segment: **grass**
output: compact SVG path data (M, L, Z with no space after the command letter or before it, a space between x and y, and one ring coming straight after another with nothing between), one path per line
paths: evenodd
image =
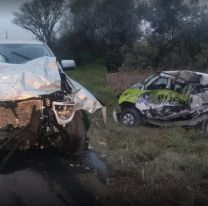
M106 102L108 109L108 124L104 125L99 114L95 115L92 120L91 139L93 147L103 153L106 159L110 173L109 195L104 204L113 205L204 205L208 205L208 138L204 137L199 129L167 128L158 128L149 126L130 129L117 124L113 121L111 116L112 108L116 101L112 90L107 86L105 81L106 77L106 73L104 68L96 65L83 67L69 72L70 76L86 86L96 94L102 97L103 101Z
M113 91L110 91L106 84L106 74L107 76L106 70L104 67L96 65L89 65L85 66L79 67L77 69L67 72L70 76L71 77L76 80L88 89L97 97L102 101L109 107L110 105L110 107L114 105L116 100L115 100Z

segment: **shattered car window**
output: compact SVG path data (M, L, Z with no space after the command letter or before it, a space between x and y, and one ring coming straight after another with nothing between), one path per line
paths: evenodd
M159 78L153 82L153 83L146 87L148 88L145 89L149 90L160 89L165 89L167 86L168 82L168 78L161 77Z
M176 81L174 85L174 89L173 90L177 92L185 94L186 93L188 89L188 85L187 84Z
M0 44L0 62L6 63L17 64L23 64L29 61L42 57L47 56L51 57L52 55L48 49L43 45L29 44Z
M153 74L155 75L151 75L145 80L145 84L148 84L151 80L157 76L158 75Z

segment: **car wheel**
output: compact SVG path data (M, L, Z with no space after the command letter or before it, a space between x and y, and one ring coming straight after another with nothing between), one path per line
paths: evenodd
M60 148L62 152L68 155L74 155L76 156L81 154L86 148L87 135L87 131L86 126L82 118L82 116L81 112L76 112L76 113L72 121L68 124L66 126L62 131L61 134L61 148Z
M141 117L139 111L133 108L128 108L130 109L125 109L121 112L120 119L120 120L122 124L127 126L130 127L134 127L140 125L141 121Z

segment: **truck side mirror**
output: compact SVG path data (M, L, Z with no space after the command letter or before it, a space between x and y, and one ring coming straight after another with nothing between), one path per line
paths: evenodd
M71 70L76 68L76 64L74 60L63 60L61 61L62 67L64 70Z

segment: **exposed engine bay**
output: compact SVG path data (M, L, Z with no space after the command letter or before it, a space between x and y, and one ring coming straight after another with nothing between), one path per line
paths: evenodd
M89 128L89 122L87 113L93 113L99 109L103 109L104 107L91 93L78 83L68 77L59 67L54 57L42 57L21 65L0 63L1 74L0 75L0 90L3 91L0 96L0 112L1 116L0 123L0 150L7 148L12 151L17 149L24 150L34 147L42 148L53 145L66 153L77 154L82 150L87 137L87 132Z

